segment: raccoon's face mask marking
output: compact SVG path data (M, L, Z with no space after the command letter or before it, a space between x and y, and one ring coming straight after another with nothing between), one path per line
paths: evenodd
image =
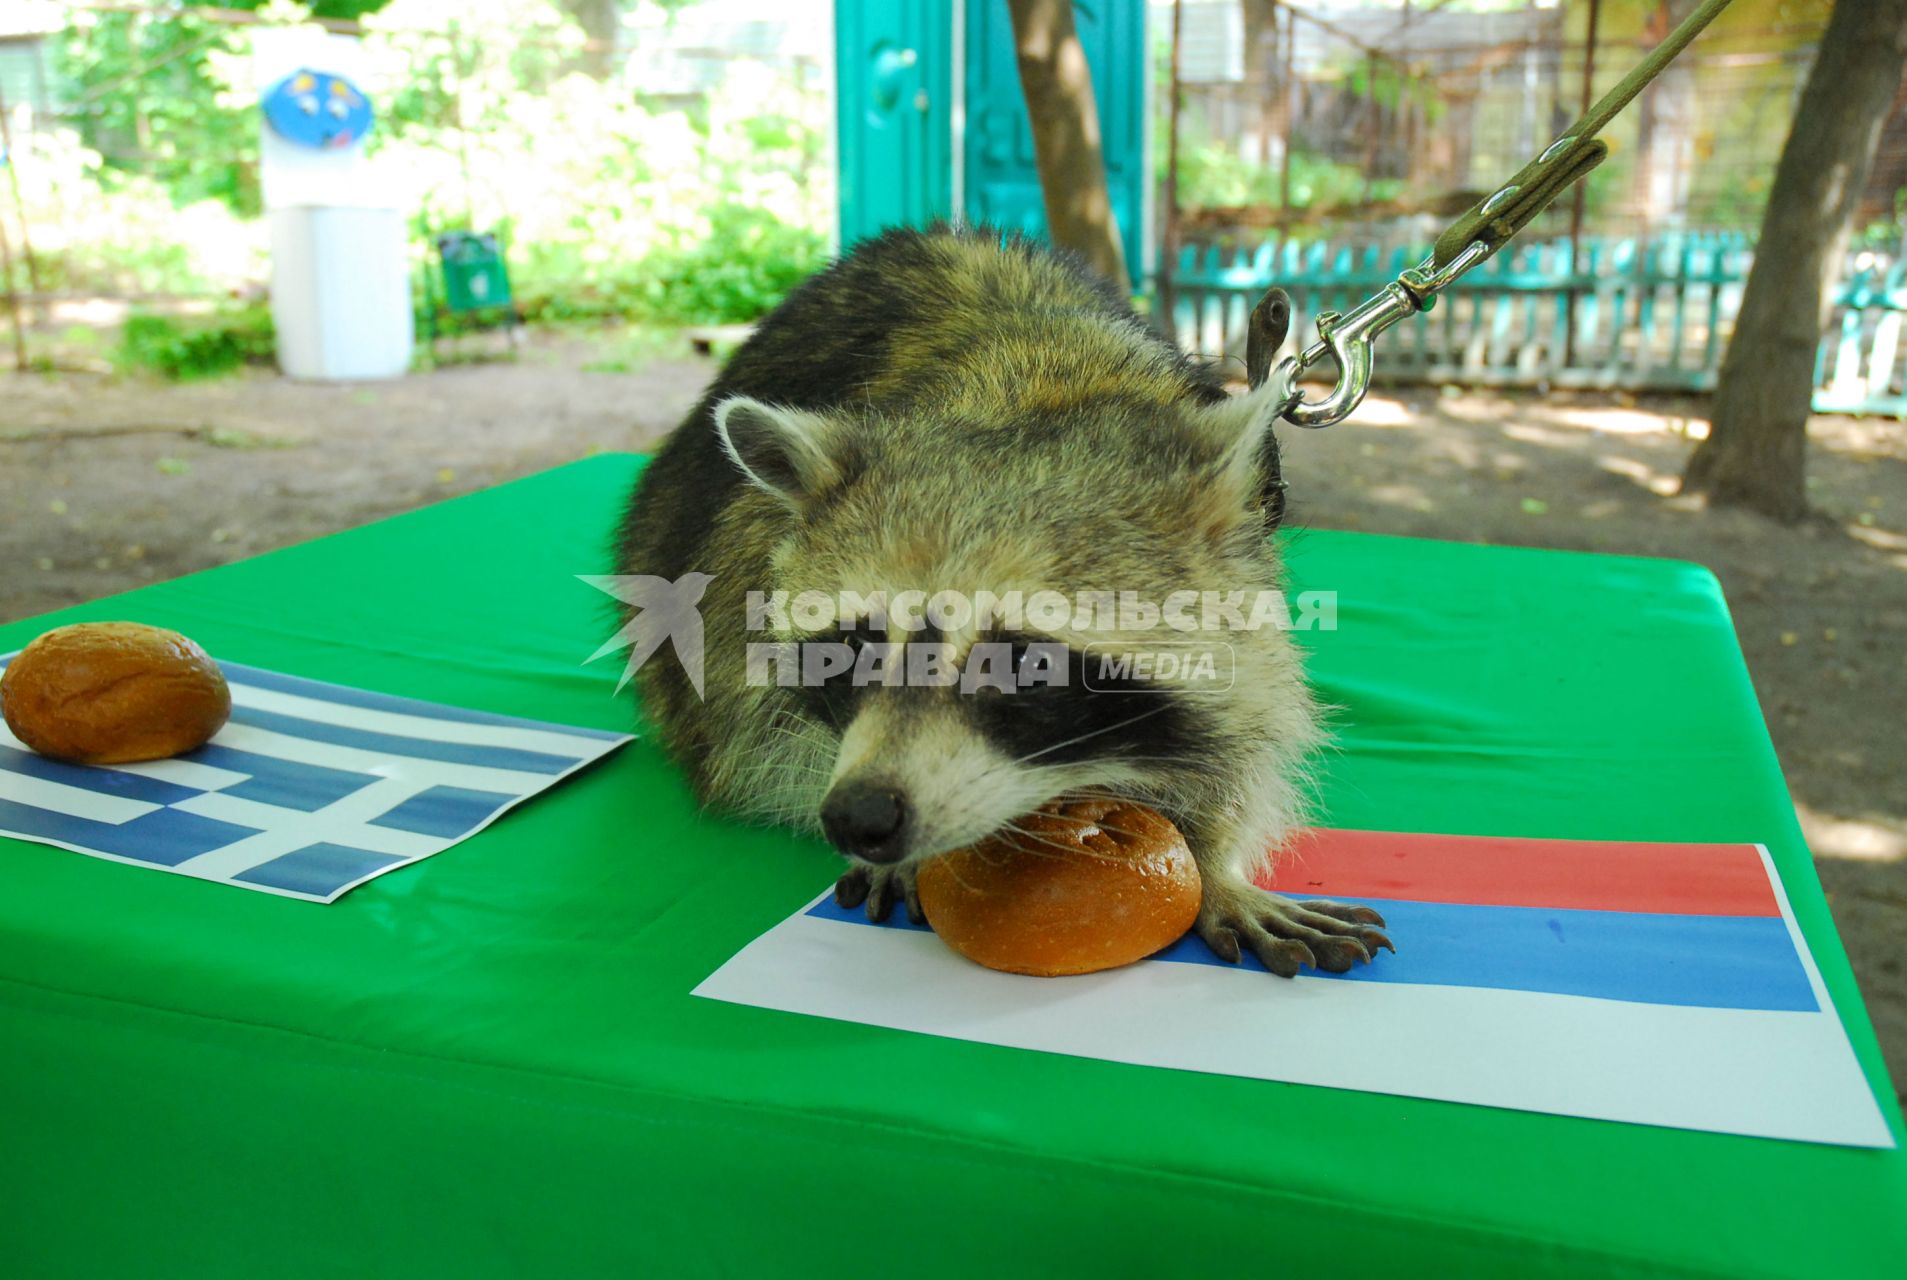
M1002 754L1024 766L1082 768L1123 775L1125 766L1142 765L1153 768L1194 763L1210 741L1210 730L1198 716L1196 702L1161 685L1126 675L1109 676L1091 671L1093 660L1079 648L1063 647L1064 677L1054 683L1005 691L981 688L963 699L961 709L968 724Z
M841 851L869 862L903 862L975 843L1064 792L1117 780L1106 771L1086 764L1019 759L975 731L963 715L956 696L931 699L879 696L868 699L844 735L831 786L820 804L823 829Z
M753 483L798 511L845 483L853 469L855 451L848 422L833 417L764 403L746 396L733 396L719 403L713 411L716 428L724 448Z
M1059 642L1015 637L1001 641L1026 652L1026 662L1045 664L1057 649L1062 669L1052 681L1013 687L870 687L808 690L810 705L842 732L841 745L819 816L827 836L842 852L870 862L888 863L923 857L982 840L1061 794L1094 786L1142 793L1174 767L1192 767L1218 736L1191 701L1141 680L1085 681L1087 656Z

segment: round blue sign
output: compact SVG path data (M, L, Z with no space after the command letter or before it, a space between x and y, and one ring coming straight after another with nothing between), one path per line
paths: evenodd
M302 69L286 77L265 94L261 108L274 131L292 143L313 148L328 149L349 147L369 134L374 116L368 99L351 81L331 73Z

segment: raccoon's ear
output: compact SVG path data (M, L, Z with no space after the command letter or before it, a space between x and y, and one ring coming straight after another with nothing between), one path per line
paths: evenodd
M718 403L714 411L715 428L724 449L753 483L789 504L799 507L828 491L846 478L850 454L845 424L836 419L806 411L770 405L746 396L733 396Z
M1277 528L1284 514L1284 489L1278 444L1273 428L1279 404L1270 379L1263 386L1198 411L1197 431L1213 454L1200 502L1195 506L1194 517L1214 538L1223 540L1247 520L1256 520L1266 531Z

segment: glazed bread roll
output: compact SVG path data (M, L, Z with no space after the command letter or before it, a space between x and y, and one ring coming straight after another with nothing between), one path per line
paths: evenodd
M128 763L169 757L199 747L225 724L231 708L230 692L220 669L197 644L176 632L136 623L78 623L46 632L27 645L0 674L0 712L13 734L30 749L55 759L88 764Z
M1016 973L1049 976L1087 973L1129 964L1170 945L1188 930L1197 914L1201 893L1199 873L1181 832L1158 811L1124 800L1094 798L1059 803L1016 822L1019 832L1008 830L974 847L937 856L919 870L917 884L921 906L934 930L952 949L984 966Z

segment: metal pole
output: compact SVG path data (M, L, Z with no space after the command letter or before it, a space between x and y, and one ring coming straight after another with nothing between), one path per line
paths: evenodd
M1361 201L1367 208L1372 200L1374 171L1377 163L1379 135L1379 117L1375 84L1379 62L1375 52L1366 56L1365 126L1366 134L1365 159Z
M1588 0L1584 58L1579 115L1586 115L1594 103L1593 89L1600 7L1600 0ZM1586 208L1586 181L1578 181L1573 192L1570 230L1570 267L1572 280L1580 269L1581 255L1581 234ZM1574 361L1576 332L1577 290L1572 283L1566 291L1567 305L1563 367L1568 368Z
M1178 189L1181 95L1181 61L1183 0L1174 0L1172 10L1168 115L1167 163L1165 181L1165 221L1162 253L1157 275L1159 288L1161 330L1170 341L1177 345L1175 309L1176 293L1174 286L1175 272L1180 249L1180 211Z
M1281 160L1279 227L1282 235L1289 225L1291 197L1291 168L1294 128L1298 105L1295 78L1296 11L1285 5L1279 6L1285 15L1285 46L1282 72L1286 99Z
M1413 72L1400 83L1397 110L1397 123L1402 134L1402 153L1404 157L1404 198L1414 206L1417 196L1417 75ZM1397 39L1400 46L1409 49L1408 30L1413 15L1411 0L1403 0Z
M1518 154L1530 156L1537 148L1537 95L1538 86L1537 43L1534 37L1536 9L1536 0L1529 0L1525 10L1524 25L1523 90L1518 126Z

